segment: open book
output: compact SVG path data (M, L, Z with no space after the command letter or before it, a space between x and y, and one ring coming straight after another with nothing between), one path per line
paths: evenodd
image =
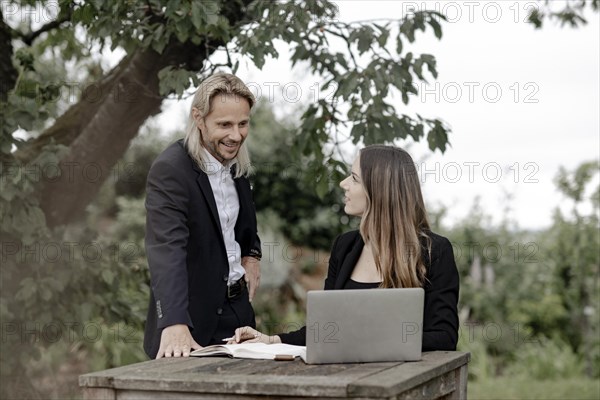
M237 344L212 345L191 352L190 356L202 357L209 356L228 356L234 358L258 359L281 360L292 360L296 357L300 357L304 362L306 359L306 347L279 343L275 344L255 343L241 343Z

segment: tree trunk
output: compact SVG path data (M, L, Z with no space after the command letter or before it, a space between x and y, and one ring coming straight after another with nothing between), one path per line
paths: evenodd
M0 102L6 101L10 89L14 87L17 77L17 71L12 62L13 49L10 29L4 21L2 10L0 10L0 55L0 75L2 78L0 82Z
M131 58L126 57L104 77L99 81L86 85L82 92L81 99L57 119L53 125L48 128L40 135L23 146L15 153L15 157L23 164L33 161L40 153L45 146L51 143L70 146L79 135L83 133L86 127L94 117L106 100L106 97L110 96L114 89L115 84L125 68L130 64Z
M87 205L95 197L105 179L114 178L119 171L112 171L113 167L122 156L146 119L160 112L162 98L159 94L159 85L158 72L167 65L182 65L189 61L189 54L199 54L197 46L172 44L161 55L152 50L138 51L120 63L104 82L96 86L97 100L90 94L59 118L48 134L51 138L59 135L61 143L66 144L72 140L67 154L60 162L61 177L45 182L41 189L40 201L49 227L66 224L79 218Z

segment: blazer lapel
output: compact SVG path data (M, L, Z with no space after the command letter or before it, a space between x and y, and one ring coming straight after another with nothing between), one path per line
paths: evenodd
M335 284L335 289L342 289L345 284L350 277L355 266L361 254L364 247L364 242L361 236L357 234L357 238L354 243L350 251L343 260Z
M194 170L198 173L197 179L196 179L199 186L209 208L214 223L217 225L219 232L222 232L222 229L218 212L211 185L209 180L207 174L198 167L194 161L193 166ZM222 240L222 235L220 235L220 236Z
M246 194L241 184L241 180L238 178L233 178L234 184L238 195L240 211L239 209L239 215L243 214L245 210L243 209L246 201ZM234 177L236 173L236 165L238 164L234 164L230 169L231 176ZM238 215L238 217L238 222L240 219Z
M247 189L248 189L247 184L242 184L245 183L242 178L235 178L234 183L238 194L240 211L239 212L238 221L241 220L240 216L246 217L246 214L251 214L247 211L248 206L252 204L251 196ZM234 175L234 170L231 174Z

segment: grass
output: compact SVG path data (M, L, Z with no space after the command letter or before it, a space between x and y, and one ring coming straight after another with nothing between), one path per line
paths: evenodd
M537 380L518 378L511 378L502 377L498 378L491 378L477 382L473 381L468 381L468 398L472 400L501 399L575 399L577 400L590 399L596 400L600 399L600 381L582 378L574 378L550 380Z

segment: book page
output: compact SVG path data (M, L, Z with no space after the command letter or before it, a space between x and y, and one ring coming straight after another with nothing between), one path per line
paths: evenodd
M228 350L228 345L213 345L211 346L207 346L201 349L195 350L190 353L190 356L204 356L219 355L223 355L234 356L229 348Z
M277 355L280 358L290 358L301 357L304 361L306 357L306 346L297 346L285 344L242 343L240 344L218 345L208 346L198 350L193 351L190 356L228 355L236 358L259 359L275 359Z

